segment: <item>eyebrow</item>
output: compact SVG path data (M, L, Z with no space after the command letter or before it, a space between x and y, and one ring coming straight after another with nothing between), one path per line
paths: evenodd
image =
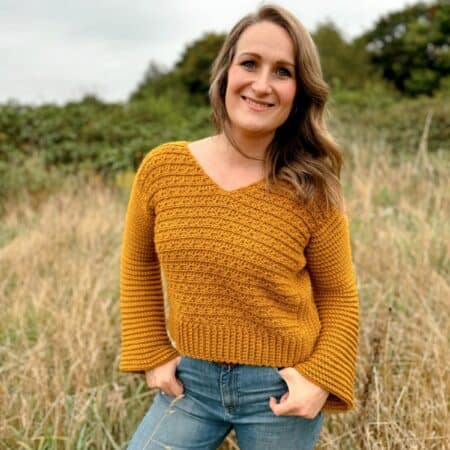
M260 59L262 57L258 54L253 52L243 52L238 56L246 55L250 55L256 57ZM293 63L283 60L279 60L275 62L277 63L275 64L280 64L289 65L295 68L295 66Z

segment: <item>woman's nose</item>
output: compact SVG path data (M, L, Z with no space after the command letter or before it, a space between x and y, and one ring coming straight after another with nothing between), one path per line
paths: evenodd
M269 78L270 74L269 73L265 71L260 71L256 76L252 84L252 88L253 88L255 92L265 93L269 93L271 90L270 82Z

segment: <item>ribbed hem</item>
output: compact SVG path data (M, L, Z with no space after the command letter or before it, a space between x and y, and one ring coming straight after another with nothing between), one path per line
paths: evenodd
M177 321L176 324L170 320L170 334L174 341L174 345L180 354L196 358L217 362L225 362L264 366L281 367L292 366L308 358L313 349L313 343L299 340L298 336L278 336L262 329L242 328L234 325L227 328L223 326L201 324L189 322Z

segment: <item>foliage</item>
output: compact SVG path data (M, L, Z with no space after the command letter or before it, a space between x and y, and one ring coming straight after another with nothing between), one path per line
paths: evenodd
M92 98L86 98L80 102L72 102L62 106L47 104L38 107L22 105L14 102L9 102L0 106L0 197L12 193L20 187L26 187L34 192L36 183L45 188L45 180L50 181L52 168L61 168L66 174L87 171L95 171L107 178L126 170L135 170L146 153L153 147L165 141L184 139L193 139L196 135L209 133L209 109L175 102L168 96L147 97L143 100L124 104L116 103L104 103ZM32 162L30 166L26 164L28 157Z
M184 85L177 72L168 69L160 65L154 61L151 61L145 73L143 78L134 91L130 94L129 101L132 102L140 101L157 98L162 96L174 102L180 102L187 103L188 93L185 85Z
M326 81L333 88L343 88L352 89L362 87L364 82L370 79L376 80L381 78L381 73L374 68L371 64L364 46L357 41L348 42L342 37L342 33L333 22L329 21L320 24L312 35L314 41L319 51L323 74Z
M218 53L223 44L225 38L225 34L220 34L209 32L203 35L191 44L187 46L183 53L181 59L175 64L175 70L180 79L187 88L192 97L198 100L204 104L208 104L208 95L210 74L211 66Z
M400 91L410 96L416 96L422 94L431 95L439 89L441 82L450 72L450 2L446 0L440 0L432 4L418 3L399 11L394 12L380 19L372 30L363 34L357 41L366 44L372 63L381 69L384 77L392 81Z
M142 80L130 96L129 101L133 102L163 96L175 102L191 103L192 105L203 106L209 103L208 93L211 66L223 43L225 35L211 32L204 34L192 43L186 46L181 57L176 63L174 68L170 70L163 67L151 60Z
M335 128L342 133L342 140L348 140L353 128L360 135L362 130L366 130L368 136L381 136L391 150L394 157L408 156L416 153L419 148L428 114L431 114L431 122L427 137L427 151L432 152L448 152L450 147L450 92L442 91L436 93L434 97L422 96L414 98L405 98L396 90L382 82L368 82L359 90L347 90L343 89L334 91L330 102L331 122Z
M160 95L124 104L114 103L108 104L91 97L77 103L73 102L60 106L49 104L38 107L26 106L11 102L0 106L0 196L9 195L23 187L32 192L50 188L61 179L54 173L65 174L94 171L112 180L123 172L135 171L145 154L156 145L173 140L193 140L212 134L213 130L209 120L210 108L173 101L169 96ZM340 128L348 138L352 128L371 130L381 133L391 144L393 153L415 153L422 135L423 127L429 110L433 114L428 139L429 152L448 149L450 141L450 91L443 91L432 98L402 99L398 92L382 81L368 81L358 90L342 87L333 90L329 105L332 113L332 132Z

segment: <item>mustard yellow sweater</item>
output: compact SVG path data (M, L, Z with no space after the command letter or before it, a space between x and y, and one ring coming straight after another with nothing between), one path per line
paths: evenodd
M191 153L185 140L161 144L149 152L140 165L134 180L126 215L120 273L120 304L122 335L120 371L141 372L158 366L180 355L215 361L278 367L293 367L306 378L330 392L323 411L347 411L354 407L354 382L359 330L359 305L346 215L334 208L330 211L319 203L307 208L282 191L268 192L263 180L232 191L221 189L206 173ZM167 335L160 265L167 285L169 315Z

